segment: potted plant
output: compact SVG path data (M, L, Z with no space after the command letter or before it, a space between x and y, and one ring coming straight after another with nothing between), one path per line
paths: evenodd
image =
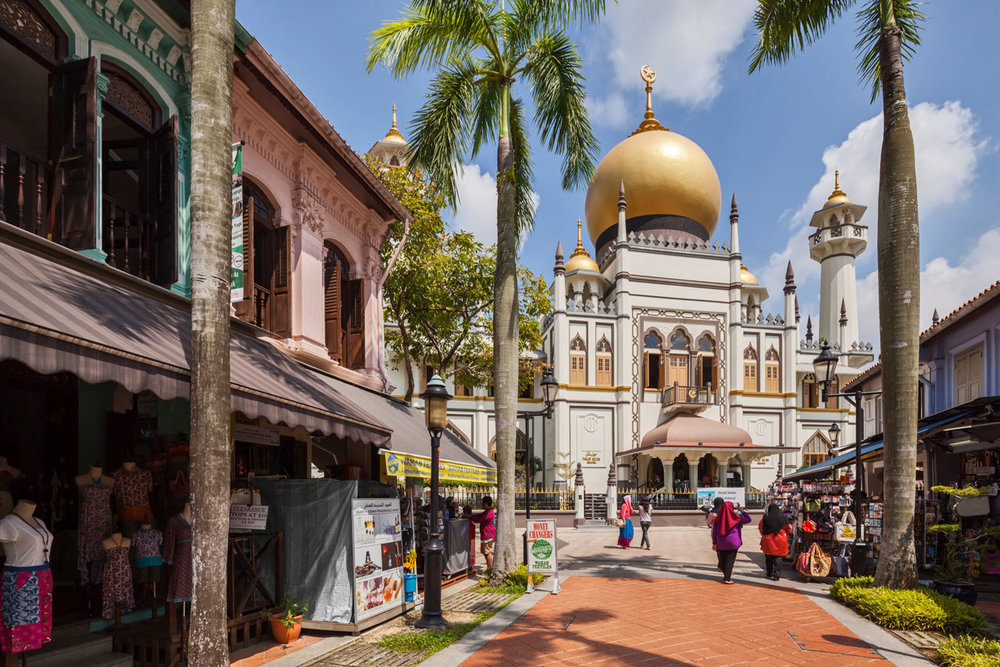
M278 612L269 614L269 619L272 636L279 644L288 644L298 639L301 631L301 620L304 614L308 609L306 605L300 605L297 600L286 594L282 607Z
M941 559L935 571L933 589L973 606L977 599L977 592L968 567L970 551L975 550L981 552L988 547L977 538L964 539L962 533L961 523L939 523L928 527L928 534L944 534L946 538ZM966 516L957 507L963 503L981 502L989 492L989 487L975 488L977 487L959 488L951 486L933 486L931 491L955 497L957 501L954 511L957 516ZM979 537L993 534L996 530L988 530Z

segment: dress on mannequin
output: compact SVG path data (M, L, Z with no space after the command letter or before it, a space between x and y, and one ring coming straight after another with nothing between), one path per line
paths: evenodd
M38 649L51 639L53 581L47 558L52 546L53 536L41 520L30 516L35 506L22 502L12 512L0 520L0 538L6 558L2 581L2 614L0 618L0 652L17 653ZM29 507L27 511L19 512L18 508Z
M163 560L170 566L168 586L166 601L171 602L188 602L192 600L193 578L192 555L192 531L189 522L181 515L174 515L168 520L164 537L163 552Z
M114 472L114 491L117 502L119 522L123 524L133 522L143 522L152 520L152 515L149 505L149 495L153 487L151 472L138 467L133 463L126 463L122 468Z
M136 569L135 577L136 583L154 583L159 582L162 562L160 549L163 542L163 536L162 532L147 525L144 525L132 535L132 543L135 548L135 565Z
M134 600L133 585L129 559L130 540L119 533L114 533L108 540L111 546L106 551L105 567L103 577L102 600L102 617L109 620L115 617L115 606L118 602L120 613L131 611L134 607Z
M81 499L79 511L78 536L78 570L83 584L93 584L100 583L102 569L98 565L105 555L101 542L112 533L112 520L110 499L112 487L102 482L103 477L91 478L88 483L79 486ZM92 568L91 563L97 564Z

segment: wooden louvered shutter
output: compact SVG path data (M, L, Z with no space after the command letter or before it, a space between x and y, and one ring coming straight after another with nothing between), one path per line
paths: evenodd
M250 196L244 201L243 222L243 249L244 277L243 299L234 303L237 316L244 321L255 322L254 293L254 197Z
M347 362L350 368L355 369L364 368L365 364L364 335L364 309L363 296L364 284L361 278L347 282L347 298L345 302L347 309Z
M325 331L326 344L329 356L336 361L341 361L343 357L342 350L341 305L342 268L341 264L332 254L326 263L324 275L325 283L324 289Z
M273 245L275 255L274 262L273 291L271 314L272 330L276 335L287 338L291 336L290 290L291 278L291 242L290 227L279 227L274 231L275 241Z
M96 227L97 223L96 180L97 164L96 141L97 118L96 57L63 64L50 77L50 121L49 164L52 182L57 184L52 190L47 231L51 238L72 249L83 250L95 248L97 243ZM62 202L58 217L55 207Z
M980 347L969 355L969 366L968 370L969 376L969 401L983 396L983 349Z

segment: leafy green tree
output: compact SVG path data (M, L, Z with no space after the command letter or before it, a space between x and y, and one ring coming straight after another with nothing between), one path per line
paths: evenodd
M597 150L586 107L581 60L571 39L561 30L564 23L597 19L604 11L605 0L509 0L507 6L486 0L411 0L402 16L381 26L372 33L367 63L368 71L382 63L399 78L422 68L437 69L425 104L417 114L411 136L411 159L424 167L452 205L456 199L455 168L477 154L485 143L497 142L497 251L493 314L495 407L498 474L498 530L493 576L498 582L516 565L518 548L514 526L514 471L519 352L517 247L534 221L531 197L532 169L525 102L514 94L515 83L529 87L538 132L549 149L563 154L563 187L570 188L589 183Z
M907 589L917 584L912 527L914 511L917 432L920 268L917 192L914 150L903 77L903 63L912 56L920 42L919 31L924 17L913 0L760 0L753 19L760 37L749 62L751 73L767 64L787 62L794 53L822 36L828 26L856 4L858 69L863 83L870 86L873 103L881 94L883 110L883 135L879 183L877 248L878 258L880 338L884 378L885 508L881 550L875 577L876 584Z

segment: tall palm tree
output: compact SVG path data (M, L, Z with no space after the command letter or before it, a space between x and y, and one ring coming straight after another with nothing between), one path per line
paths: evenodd
M191 135L191 235L192 307L191 406L191 498L193 538L192 543L194 584L187 664L220 667L229 665L226 625L226 580L217 573L226 571L229 491L230 366L229 345L230 328L231 196L232 89L235 1L231 0L191 0L192 57Z
M914 150L904 86L903 62L911 57L920 42L919 31L924 17L913 0L768 0L760 0L753 19L760 38L751 56L750 69L752 73L767 64L787 62L795 52L819 38L831 23L856 4L861 4L856 14L858 39L855 48L861 59L857 67L863 83L870 85L872 103L881 95L883 108L883 138L880 167L877 248L878 262L880 337L883 373L885 480L885 506L881 551L876 573L877 584L901 588L913 587L916 581L913 534L918 406L918 373L920 268L917 193Z
M386 23L372 33L367 63L368 71L383 63L399 78L421 68L437 69L424 105L417 113L411 135L411 156L445 192L452 206L456 201L455 168L478 153L484 143L497 141L497 251L493 314L495 411L498 475L498 517L494 577L501 577L517 562L514 520L515 447L518 383L518 291L516 261L518 245L533 224L532 167L524 100L515 95L514 85L522 82L529 88L537 130L549 149L563 154L562 183L565 189L587 184L593 172L597 149L584 100L582 64L575 45L562 29L565 23L594 20L604 12L604 0L512 0L506 5L488 0L412 0L400 18Z

